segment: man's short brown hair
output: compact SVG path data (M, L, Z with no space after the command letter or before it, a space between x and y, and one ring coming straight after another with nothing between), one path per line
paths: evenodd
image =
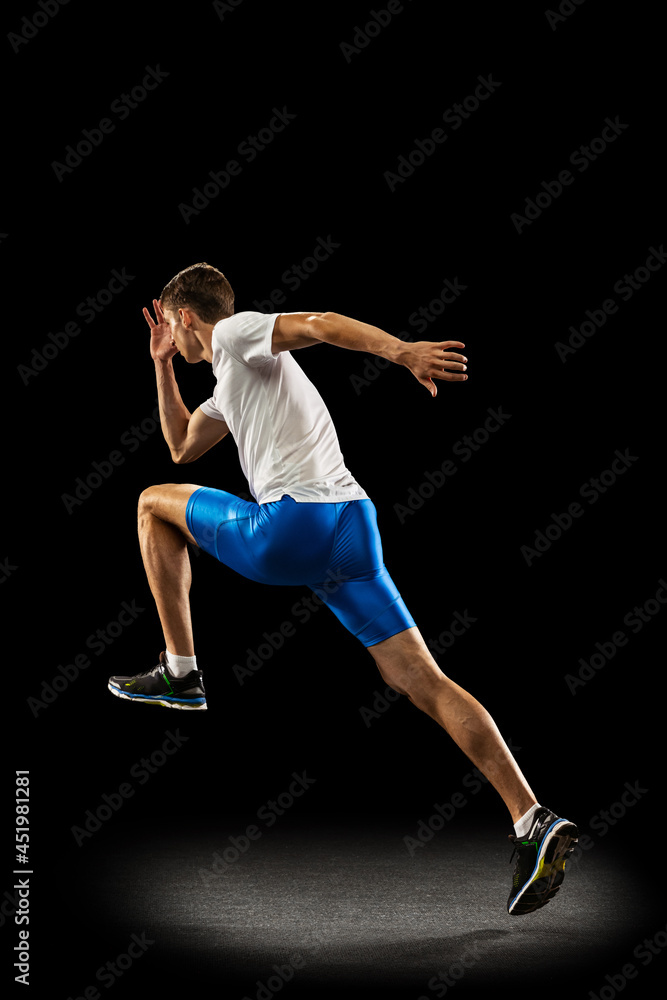
M216 268L206 263L202 262L190 266L181 271L165 286L160 297L162 308L175 312L180 308L190 308L206 323L214 323L234 313L234 293L225 276Z

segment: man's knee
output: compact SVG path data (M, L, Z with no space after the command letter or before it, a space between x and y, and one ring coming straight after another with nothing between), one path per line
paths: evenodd
M399 674L395 671L389 670L377 664L381 677L386 684L400 695L404 696L408 696L409 692L407 686L403 683Z
M200 488L194 484L162 484L149 487L142 491L139 497L138 506L138 523L140 531L149 529L151 525L159 521L165 522L174 526L193 544L198 544L188 528L186 514L188 501L194 492Z
M412 701L416 703L425 697L429 697L434 685L444 680L444 676L431 657L417 656L393 659L389 662L379 657L375 657L378 669L385 683L402 695L406 696Z
M148 487L140 493L138 505L140 510L162 516L167 510L171 513L183 509L192 493L200 488L195 484L167 483Z
M162 485L155 485L147 488L141 492L138 502L138 510L139 516L146 514L154 514L159 501L160 497L164 495L164 484Z
M147 520L152 516L160 520L180 526L184 523L184 511L187 498L196 487L187 488L182 484L162 484L149 487L141 492L138 502L138 521Z

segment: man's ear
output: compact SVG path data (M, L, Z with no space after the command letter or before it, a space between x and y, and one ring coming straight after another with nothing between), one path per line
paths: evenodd
M186 307L182 308L179 308L178 312L181 323L186 329L191 329L194 325L194 319L195 315L194 311Z

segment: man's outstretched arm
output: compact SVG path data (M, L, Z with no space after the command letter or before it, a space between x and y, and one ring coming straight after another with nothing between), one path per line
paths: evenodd
M438 393L433 379L449 381L467 381L466 367L467 358L450 350L465 347L462 342L454 341L433 342L425 341L410 343L401 340L376 327L342 315L331 312L319 313L280 314L276 319L273 333L272 348L274 353L294 350L324 342L351 350L371 353L408 368L421 384L434 396Z

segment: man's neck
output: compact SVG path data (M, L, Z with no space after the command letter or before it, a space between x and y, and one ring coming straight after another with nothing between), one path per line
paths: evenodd
M212 333L215 325L205 324L202 328L196 331L197 338L202 347L202 355L203 359L211 363L213 358Z

